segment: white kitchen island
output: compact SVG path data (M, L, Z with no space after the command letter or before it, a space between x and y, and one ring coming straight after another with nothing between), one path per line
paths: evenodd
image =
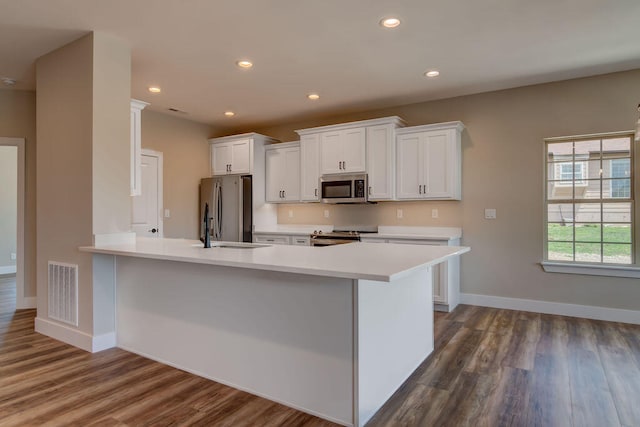
M364 425L414 370L433 351L433 319L431 266L468 251L465 247L356 243L326 247L273 246L253 248L203 248L201 243L192 240L138 238L135 244L93 246L80 249L94 254L94 272L102 276L93 280L106 295L112 282L115 295L113 325L118 347L284 404L344 425ZM108 309L94 310L109 318Z

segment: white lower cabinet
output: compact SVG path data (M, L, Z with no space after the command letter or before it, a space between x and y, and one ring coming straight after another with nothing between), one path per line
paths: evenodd
M454 257L449 260L436 265L432 270L433 274L433 293L434 309L438 311L450 312L459 304L460 274L460 266L459 261L460 257ZM459 245L460 239L442 240L399 239L397 238L361 238L362 242L378 243L415 244L413 245L455 246Z

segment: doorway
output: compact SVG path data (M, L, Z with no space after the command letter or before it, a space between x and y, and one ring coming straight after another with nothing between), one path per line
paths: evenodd
M0 147L3 151L0 155L3 160L12 163L1 169L5 172L13 175L10 186L4 185L2 196L7 197L7 201L1 202L3 206L9 207L8 211L2 213L1 224L9 239L1 238L8 241L0 250L0 273L8 277L15 274L15 305L17 309L35 307L35 296L25 297L24 269L25 199L25 140L21 138L12 138L0 137ZM8 176L1 179L8 183Z
M137 196L133 196L132 205L132 229L138 237L163 237L164 233L163 222L163 154L154 150L142 149L141 154L141 194Z

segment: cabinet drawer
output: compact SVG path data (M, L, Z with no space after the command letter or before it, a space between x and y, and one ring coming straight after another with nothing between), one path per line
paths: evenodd
M308 236L291 236L291 243L292 245L305 246L310 246L310 237Z
M275 244L286 245L290 244L290 237L281 235L254 235L254 243Z

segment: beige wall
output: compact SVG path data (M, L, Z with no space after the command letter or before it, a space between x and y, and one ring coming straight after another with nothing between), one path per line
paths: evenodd
M11 266L15 266L16 261L10 259L10 253L17 253L17 240L16 242L17 231L17 147L9 146L0 146L0 249L0 267Z
M163 191L164 209L170 209L171 218L164 218L164 237L188 238L197 239L199 227L199 183L201 178L210 176L209 148L208 139L210 131L209 126L164 114L147 110L142 110L142 147L162 152L164 169L163 180L164 187Z
M93 161L92 168L93 188L93 234L104 234L130 231L131 226L130 167L130 109L131 87L131 49L120 40L100 33L94 33L93 38L94 47L93 64L93 124L92 137Z
M36 167L36 116L35 112L36 106L35 92L29 91L6 90L0 89L0 137L16 137L25 138L25 155L26 159L25 178L25 256L24 297L36 296Z
M279 222L353 224L459 226L463 227L463 244L471 246L472 251L462 257L462 291L468 293L610 307L636 310L640 309L640 287L637 280L590 276L544 273L539 265L543 250L543 138L548 137L595 133L633 129L637 119L637 106L640 99L640 70L625 72L416 104L262 128L236 129L235 133L255 131L286 141L296 139L295 129L394 115L402 116L410 125L416 125L460 120L467 126L463 136L463 199L459 202L388 202L370 206L285 205L279 208ZM497 208L497 220L484 220L484 208ZM439 208L440 219L431 219L431 208ZM404 218L398 221L395 214L397 208L403 208ZM331 217L328 221L323 218L323 209L329 209ZM288 219L290 209L294 219Z
M130 68L129 49L124 44L100 34L90 34L38 59L36 63L38 152L37 157L37 255L38 317L47 318L47 264L49 260L78 264L79 330L88 334L101 333L108 332L106 325L93 325L93 267L91 254L79 252L78 247L93 244L93 233L129 231L130 205L128 182L128 153L130 141L129 126Z

